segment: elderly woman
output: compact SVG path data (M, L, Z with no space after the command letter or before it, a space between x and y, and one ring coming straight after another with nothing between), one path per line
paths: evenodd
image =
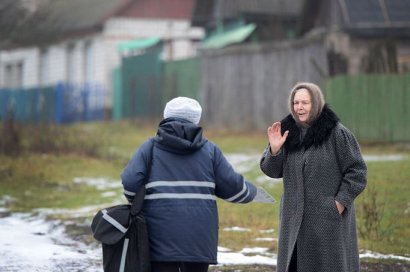
M342 125L334 112L325 104L323 94L317 85L310 83L298 83L293 88L290 95L289 104L291 113L280 122L275 122L267 131L269 144L262 157L260 163L261 170L267 175L273 178L283 178L284 193L281 199L277 272L291 271L306 272L350 272L359 271L359 258L357 242L354 203L355 198L364 190L367 182L367 168L361 154L360 148L354 136L346 127Z

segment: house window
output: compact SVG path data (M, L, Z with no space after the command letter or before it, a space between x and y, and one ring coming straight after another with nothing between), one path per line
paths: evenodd
M7 88L21 88L23 85L23 62L12 62L14 63L9 63L5 65L4 72L4 86Z

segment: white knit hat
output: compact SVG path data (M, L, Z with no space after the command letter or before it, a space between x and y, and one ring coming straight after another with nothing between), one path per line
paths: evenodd
M172 117L175 117L183 119L198 125L201 117L202 109L200 105L196 100L186 97L178 97L171 100L166 104L163 115L164 119Z

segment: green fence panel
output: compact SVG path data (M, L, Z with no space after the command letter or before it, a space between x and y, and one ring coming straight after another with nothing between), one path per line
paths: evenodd
M164 94L164 98L166 102L174 97L180 96L184 96L200 100L200 58L189 58L189 59L167 62L163 62L164 68L163 86Z
M403 131L405 140L406 139L410 139L410 127L409 123L410 123L409 119L410 113L410 75L406 76L403 83L404 87L403 92L403 96L402 107L404 108L403 113L404 118L407 123L404 127ZM405 106L403 105L407 105L407 107Z
M410 108L410 75L392 75L347 75L335 77L328 80L323 83L326 100L335 111L347 127L354 132L358 139L363 141L378 142L391 142L410 141L410 124L409 120Z
M166 62L159 61L159 52L151 52L147 54L123 58L121 67L113 72L113 119L117 120L125 118L153 118L162 117L162 112L166 102L175 97L180 96L185 96L200 100L200 58L195 58Z
M122 116L126 118L132 118L157 117L162 113L162 104L163 106L161 84L162 86L161 76L162 66L159 57L159 52L152 52L145 54L131 57L123 58L122 62L121 73L122 88L121 92L122 106Z

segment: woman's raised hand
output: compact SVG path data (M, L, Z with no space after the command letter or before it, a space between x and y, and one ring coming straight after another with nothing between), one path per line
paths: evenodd
M269 140L272 155L273 154L274 155L278 154L288 135L289 131L285 131L283 135L282 136L281 129L281 124L280 122L276 122L271 125L273 126L268 127L267 132Z

